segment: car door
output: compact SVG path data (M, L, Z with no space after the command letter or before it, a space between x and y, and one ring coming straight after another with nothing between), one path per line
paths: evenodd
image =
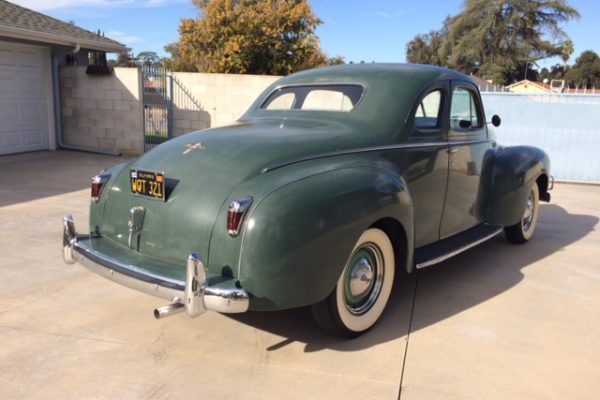
M484 157L493 144L489 138L480 97L474 85L465 81L452 81L450 100L450 109L448 121L448 180L446 192L446 197L440 230L440 238L443 239L466 230L483 222L482 208L477 199L483 199L480 186Z
M439 241L439 230L446 192L448 160L446 133L446 122L444 117L447 113L450 81L442 81L432 86L422 94L415 104L411 116L407 122L408 134L399 159L401 163L400 168L407 183L413 200L415 232L415 247L421 247Z

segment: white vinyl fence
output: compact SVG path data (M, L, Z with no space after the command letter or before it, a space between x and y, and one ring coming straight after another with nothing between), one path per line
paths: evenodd
M494 130L499 144L507 146L520 145L532 145L541 148L547 152L551 161L551 172L558 181L570 181L590 183L600 183L600 95L566 94L554 94L532 95L505 93L481 92L487 119L491 120L492 115L497 114L502 118L502 125L495 129L490 123L489 128Z

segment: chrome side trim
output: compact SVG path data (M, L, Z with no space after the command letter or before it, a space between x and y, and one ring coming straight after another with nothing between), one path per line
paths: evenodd
M248 310L250 301L248 292L242 288L235 287L229 288L212 287L208 286L204 265L199 255L189 254L186 273L186 282L155 275L138 270L135 266L122 264L116 260L82 246L78 243L79 239L87 236L78 236L71 215L63 218L63 256L65 263L70 264L79 263L88 269L114 282L138 291L171 301L171 305L154 310L162 317L177 313L181 307L185 307L187 314L191 317L195 317L209 310L225 313L242 313Z
M495 231L473 242L467 244L463 246L448 253L442 255L431 260L428 260L422 263L416 264L416 268L419 269L434 265L444 261L476 246L494 237L504 230L502 227L498 227Z
M293 164L316 159L371 152L382 151L405 149L425 148L432 147L451 147L465 145L474 145L493 141L489 139L478 139L474 140L439 141L416 143L410 143L369 147L345 150L322 153L300 158L288 160L283 162L267 166L261 170L261 174L262 174Z

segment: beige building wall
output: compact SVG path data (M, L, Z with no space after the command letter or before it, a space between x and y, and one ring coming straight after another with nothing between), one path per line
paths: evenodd
M117 150L125 154L141 154L143 150L143 135L142 106L140 92L140 77L137 69L129 68L115 68L113 74L102 76L91 76L85 74L85 67L77 67L67 66L62 68L60 74L61 86L62 121L64 141L69 145L88 147L109 150Z
M85 67L76 67L66 66L61 69L61 96L63 133L66 144L109 150L116 150L124 154L142 154L144 148L141 88L141 75L137 68L114 68L114 73L106 76L91 76L85 74ZM179 136L193 131L230 124L241 116L264 89L280 77L273 76L239 75L195 73L178 73L173 73L173 136Z
M543 86L541 84L527 80L521 81L508 86L507 88L510 92L514 93L523 94L538 94L553 93L551 89Z

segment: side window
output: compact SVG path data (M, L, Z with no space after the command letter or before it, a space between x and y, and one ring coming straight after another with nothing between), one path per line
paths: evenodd
M265 108L269 110L286 110L293 109L295 101L295 93L286 93L279 96L269 103Z
M442 93L439 89L431 92L425 96L419 104L415 112L414 120L416 128L439 128L441 120Z
M260 107L263 110L325 111L338 112L349 112L353 110L362 99L365 89L363 86L354 84L317 84L313 85L297 85L275 89L266 99Z
M452 96L450 116L450 125L451 129L460 130L476 128L482 128L482 119L476 102L474 93L464 88L458 87L453 90Z
M348 96L343 93L329 90L313 90L307 95L302 106L302 110L319 110L342 111L348 111L352 110L353 106L352 102Z

